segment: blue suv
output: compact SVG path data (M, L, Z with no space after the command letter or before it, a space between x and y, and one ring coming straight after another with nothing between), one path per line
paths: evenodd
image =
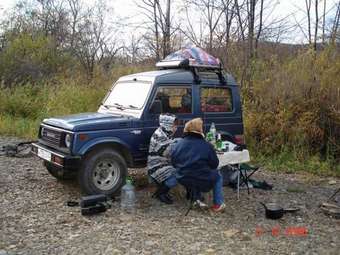
M32 152L44 161L45 166L51 175L59 179L67 179L77 177L83 192L87 194L101 194L112 195L119 190L124 183L129 168L140 168L145 167L148 153L149 141L152 134L159 125L158 118L160 113L174 113L181 122L175 136L180 136L185 122L193 118L199 117L203 118L205 131L213 121L218 131L226 138L238 144L243 144L243 123L239 87L232 76L224 73L223 68L195 67L182 63L174 67L163 67L159 70L134 74L119 78L109 91L103 100L97 112L76 114L67 116L44 119L40 126L37 143L32 144Z

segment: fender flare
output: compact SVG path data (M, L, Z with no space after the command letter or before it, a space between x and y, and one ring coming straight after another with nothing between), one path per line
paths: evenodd
M92 151L96 148L103 147L101 146L111 147L117 150L120 152L126 161L128 165L128 166L132 164L133 159L131 153L131 147L121 139L114 137L101 137L90 141L81 147L79 151L79 154L83 157L88 153Z

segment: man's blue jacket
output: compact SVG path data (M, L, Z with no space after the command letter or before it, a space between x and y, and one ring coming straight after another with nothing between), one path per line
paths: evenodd
M183 139L182 139L174 145L171 151L171 158L173 166L177 169L177 177L179 182L186 186L191 186L193 185L200 188L201 191L206 192L210 190L214 185L218 174L217 169L219 162L215 151L212 145L204 139L201 135L194 133L186 133Z

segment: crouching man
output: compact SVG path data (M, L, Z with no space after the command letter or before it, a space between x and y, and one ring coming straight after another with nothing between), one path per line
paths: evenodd
M219 162L215 151L212 145L206 141L205 142L203 131L203 122L199 117L186 123L184 130L184 138L174 145L171 151L172 163L177 170L176 176L179 183L186 187L187 191L191 192L196 205L203 208L208 206L202 202L202 196L201 192L207 192L213 189L213 196L214 204L211 209L215 212L220 212L224 210L225 206L223 192L223 180L221 175L217 169Z
M159 123L160 125L158 129L156 129L152 136L150 141L148 161L147 164L148 174L155 183L157 183L158 187L157 191L154 193L153 197L158 198L161 202L172 205L173 201L168 192L172 188L177 185L177 181L175 175L176 169L172 166L169 152L171 146L173 142L173 136L177 129L177 120L175 115L169 114L161 114L159 117Z

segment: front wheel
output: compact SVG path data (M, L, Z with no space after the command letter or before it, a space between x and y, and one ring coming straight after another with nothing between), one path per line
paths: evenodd
M94 151L86 156L81 168L78 173L78 180L81 187L84 193L91 195L92 194L105 194L110 196L118 192L123 184L127 174L127 166L125 161L123 157L116 151L112 149L106 148L98 151Z

